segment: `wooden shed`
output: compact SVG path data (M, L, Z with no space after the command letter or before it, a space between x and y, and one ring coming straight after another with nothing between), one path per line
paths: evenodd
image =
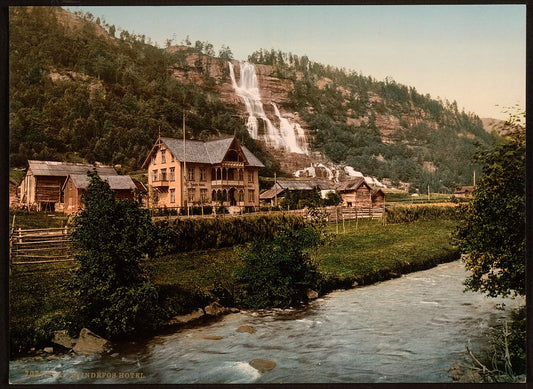
M81 174L86 175L88 171L94 170L100 175L118 175L113 167L97 164L70 163L66 162L29 160L26 174L20 186L20 200L22 206L29 209L54 211L58 211L62 209L62 187L67 177L71 174Z
M378 190L374 190L371 192L372 206L374 208L383 208L384 210L385 204L385 193L380 189L376 189Z
M336 185L335 189L339 194L343 201L342 205L345 207L372 208L372 199L371 194L372 190L363 177L341 182Z
M64 204L63 211L66 213L74 213L83 209L82 197L89 186L90 180L87 175L73 174L68 176L62 188L64 199ZM103 175L99 177L108 183L115 194L115 198L119 200L134 200L134 195L137 188L131 177L124 175L113 175L107 176Z

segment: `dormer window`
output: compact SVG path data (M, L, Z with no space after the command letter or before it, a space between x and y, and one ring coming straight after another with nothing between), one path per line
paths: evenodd
M161 152L161 160L164 165L166 162L166 149L162 149Z

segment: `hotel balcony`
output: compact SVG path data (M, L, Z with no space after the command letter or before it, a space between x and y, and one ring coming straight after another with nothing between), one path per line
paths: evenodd
M154 187L168 187L170 182L166 177L158 177L158 179L153 181L152 181L151 185Z
M241 180L242 181L236 180L229 180L223 179L225 180L212 180L211 182L211 186L214 187L230 187L228 186L235 187L243 187L245 186L245 182Z

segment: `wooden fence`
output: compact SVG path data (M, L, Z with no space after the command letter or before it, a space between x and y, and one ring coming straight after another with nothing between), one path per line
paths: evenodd
M64 261L72 261L69 231L67 227L63 228L27 229L19 229L12 228L10 232L10 265L45 263Z

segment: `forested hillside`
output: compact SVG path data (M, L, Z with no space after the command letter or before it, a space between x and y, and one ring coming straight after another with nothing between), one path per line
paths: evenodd
M274 66L279 77L291 79L294 83L294 89L290 94L291 103L284 108L296 111L308 123L313 148L320 151L335 162L352 166L368 175L380 178L388 178L395 184L401 181L412 182L416 188L426 188L428 184L435 190L451 192L456 184L471 184L474 167L472 160L477 144L484 146L491 142L492 136L484 130L480 118L473 114L458 110L456 102L441 101L419 93L415 88L399 84L389 78L384 81L379 81L356 72L336 68L311 61L307 57L271 50L259 50L248 57L250 61Z
M146 38L123 31L119 35L115 26L100 26L101 21L84 14L84 20L60 8L41 7L11 7L10 12L10 159L12 166L25 167L28 159L101 162L122 165L125 171L138 170L159 134L182 137L182 113L186 111L186 132L188 138L203 139L236 134L241 141L268 166L262 174L271 175L278 165L268 152L250 138L243 122L237 118L232 107L222 103L213 85L203 88L176 80L171 74L171 65L177 62L182 54L171 54L146 42Z
M186 43L178 49L156 47L144 36L131 34L90 15L75 15L58 7L10 7L10 160L13 167L25 167L28 159L100 162L121 165L126 172L139 169L158 134L182 137L182 113L186 112L186 137L203 140L234 134L266 164L261 175L281 174L280 165L266 147L250 138L243 119L242 103L235 96L233 103L226 98L232 92L227 63L232 57L230 48L224 45L218 52L207 42ZM435 191L451 191L455 185L471 183L474 166L471 161L477 144L486 145L492 140L477 116L459 111L455 102L439 101L389 79L379 81L359 73L313 62L306 57L272 50L260 50L248 56L250 62L272 66L278 79L290 86L280 103L286 112L297 112L307 130L311 148L338 164L351 166L365 174L397 184L401 181L413 183L413 188L425 189L428 184Z

